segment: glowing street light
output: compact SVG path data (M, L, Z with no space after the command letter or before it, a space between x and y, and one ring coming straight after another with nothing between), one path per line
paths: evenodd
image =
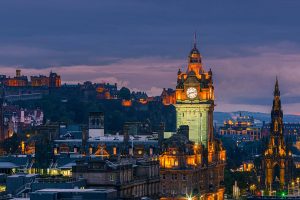
M192 199L192 194L188 195L190 194L186 194L187 200L192 200L193 198Z

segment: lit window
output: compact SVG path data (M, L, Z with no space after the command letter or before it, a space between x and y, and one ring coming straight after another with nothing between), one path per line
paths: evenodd
M175 159L174 166L178 166L178 161L176 160Z
M112 174L109 176L110 180L110 181L114 181L114 174Z

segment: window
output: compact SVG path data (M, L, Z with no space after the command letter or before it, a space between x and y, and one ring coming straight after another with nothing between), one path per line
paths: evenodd
M113 155L116 155L117 153L117 147L113 147Z
M164 174L162 174L162 179L166 179L166 175Z
M184 180L186 180L186 175L184 173L182 176L183 181Z
M178 166L178 160L175 160L174 162L174 166Z
M162 185L162 193L165 194L166 192L166 190L165 185Z
M177 180L177 174L172 174L172 180Z
M110 181L114 181L115 177L114 174L111 174L109 177Z

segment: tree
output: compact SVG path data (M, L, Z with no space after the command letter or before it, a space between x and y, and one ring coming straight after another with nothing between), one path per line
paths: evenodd
M52 151L51 144L48 138L44 136L39 136L39 137L36 141L36 152L35 159L38 169L46 169L48 168L50 164L52 159L53 159L53 155Z
M14 154L18 152L21 140L19 136L17 134L13 134L12 137L8 138L3 141L1 146L2 146L5 152L9 153Z
M121 99L130 100L131 96L130 90L128 88L124 87L122 87L119 92L119 96Z

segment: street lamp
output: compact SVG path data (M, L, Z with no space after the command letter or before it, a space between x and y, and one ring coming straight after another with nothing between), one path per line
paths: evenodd
M192 200L192 194L188 195L190 194L186 194L187 200Z

